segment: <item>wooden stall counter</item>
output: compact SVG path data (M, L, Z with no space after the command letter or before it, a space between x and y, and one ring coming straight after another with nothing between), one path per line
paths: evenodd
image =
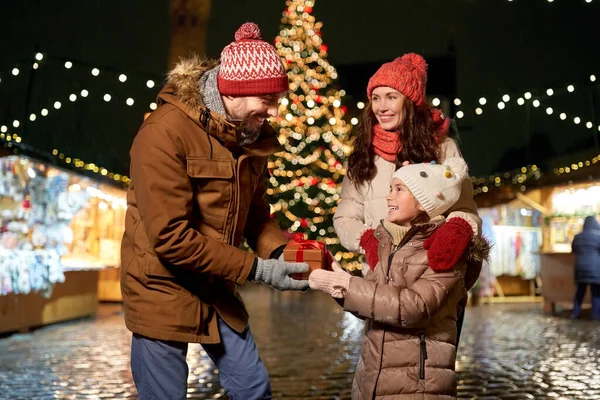
M120 286L120 267L107 267L99 271L98 292L98 300L102 302L122 302L122 296Z
M98 270L73 270L65 271L65 281L54 285L50 298L43 297L41 293L36 292L25 294L10 294L0 297L0 333L17 332L26 332L33 328L55 323L93 315L97 312L98 300L97 288L98 284Z
M568 308L572 307L576 287L574 279L574 274L575 256L571 253L549 252L540 253L542 289L542 294L544 301L544 311L551 313L555 311L557 303L563 307ZM584 304L590 304L589 290L584 300Z

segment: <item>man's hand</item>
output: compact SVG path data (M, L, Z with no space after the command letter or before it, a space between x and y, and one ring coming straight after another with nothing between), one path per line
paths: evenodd
M283 254L277 259L264 259L258 258L256 272L253 281L263 283L277 290L283 291L288 290L296 290L303 291L309 288L308 280L297 280L290 277L290 274L307 272L309 269L308 263L302 263L288 262L283 259Z

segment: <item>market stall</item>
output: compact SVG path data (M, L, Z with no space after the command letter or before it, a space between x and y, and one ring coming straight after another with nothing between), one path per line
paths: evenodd
M126 205L123 190L93 180L26 157L11 155L0 158L0 332L23 331L33 327L94 314L97 306L99 272L107 268L119 266L119 245L123 230L124 213Z
M571 307L575 295L574 266L575 257L571 252L571 244L575 235L582 230L585 217L591 215L600 216L600 181L588 181L581 183L562 185L545 189L542 201L548 210L545 221L544 244L541 255L541 262L542 292L544 299L544 307L546 311L551 312L555 310L557 304L566 307ZM583 303L589 303L589 293Z
M489 262L484 263L481 276L476 289L482 301L509 301L508 297L512 296L511 301L518 297L522 300L533 300L539 280L540 266L539 250L542 244L542 229L543 217L539 210L532 207L526 199L516 198L510 202L489 207L480 208L479 213L483 222L483 234L492 244Z

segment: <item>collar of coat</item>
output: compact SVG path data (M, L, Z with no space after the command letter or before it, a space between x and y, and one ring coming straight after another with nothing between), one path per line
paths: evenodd
M423 241L433 234L433 232L445 223L446 219L444 216L437 216L427 222L413 225L402 237L400 244L404 244L412 239ZM488 260L491 246L488 240L484 237L475 235L465 251L465 259L468 264L480 264L484 261ZM393 233L388 230L382 220L380 224L376 230L375 234L380 243L383 241L389 241L392 245L394 241Z
M439 227L445 222L445 217L441 216L437 216L426 222L412 225L408 231L404 232L401 242L398 244L404 243L412 239L419 240L424 240L428 237ZM386 237L393 242L394 240L394 234L385 227L389 224L385 224L383 219L376 231L377 236L381 242L381 238Z
M166 84L157 96L157 106L167 103L176 107L182 111L201 128L221 142L225 146L233 152L243 151L252 155L266 156L281 150L276 131L265 121L262 128L259 138L256 142L241 149L238 145L240 136L240 128L239 123L229 121L219 114L211 111L203 103L200 85L200 79L204 73L217 66L219 61L207 59L202 59L196 56L181 60L168 75Z

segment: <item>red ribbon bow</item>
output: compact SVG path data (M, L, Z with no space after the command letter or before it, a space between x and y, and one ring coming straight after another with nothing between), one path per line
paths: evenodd
M309 240L305 239L303 234L298 232L293 236L292 240L300 245L299 246L296 252L296 262L304 262L303 254L304 256L304 250L309 249L319 249L323 254L326 249L326 244L322 243L315 240Z

